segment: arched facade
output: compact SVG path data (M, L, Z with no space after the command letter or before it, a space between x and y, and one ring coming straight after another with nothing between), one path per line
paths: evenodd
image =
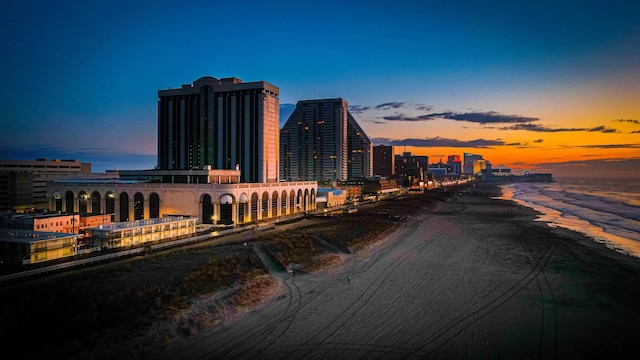
M177 184L155 183L123 183L105 180L104 183L59 182L53 181L47 188L50 209L65 212L85 212L95 214L102 213L113 214L113 220L117 222L156 218L169 215L179 215L197 217L200 223L223 224L228 225L266 221L280 217L294 215L315 210L315 195L317 187L317 182L284 182L257 184L250 183L232 184Z

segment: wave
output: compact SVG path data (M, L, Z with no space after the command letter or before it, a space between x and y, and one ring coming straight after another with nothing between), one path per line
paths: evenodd
M501 186L503 194L500 198L510 200L525 206L532 208L542 214L537 220L547 222L549 226L565 228L579 232L620 252L635 256L640 258L640 200L640 194L633 192L637 187L620 186L615 191L602 187L600 183L591 184L581 179L577 182L566 181L549 184L533 183L518 183Z

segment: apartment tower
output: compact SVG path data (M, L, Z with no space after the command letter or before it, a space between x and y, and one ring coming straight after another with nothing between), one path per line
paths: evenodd
M372 168L372 148L370 140L348 111L348 102L341 98L304 100L298 102L295 109L283 127L280 131L280 178L289 181L307 180L312 181L340 181L371 176Z

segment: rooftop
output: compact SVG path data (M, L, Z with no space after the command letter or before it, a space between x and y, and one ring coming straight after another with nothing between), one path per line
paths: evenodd
M0 241L5 242L25 243L25 244L42 241L46 241L54 239L79 237L77 234L58 233L52 232L38 232L30 230L14 229L0 229Z

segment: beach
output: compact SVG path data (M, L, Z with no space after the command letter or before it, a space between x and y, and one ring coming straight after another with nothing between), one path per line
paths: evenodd
M53 358L88 359L300 359L393 359L508 358L533 359L628 358L637 352L640 334L640 263L637 258L619 253L574 231L548 227L533 210L510 201L494 199L499 190L493 186L481 188L482 194L460 194L456 191L437 192L368 205L343 217L352 224L381 220L380 210L392 207L402 221L364 247L353 250L314 239L327 253L340 260L318 271L290 273L273 263L262 244L246 234L238 234L237 244L208 249L234 256L256 252L269 272L258 276L267 286L259 303L238 307L228 301L239 288L235 284L208 296L186 299L177 315L131 330L137 315L125 325L95 330L89 324L100 324L117 314L102 313L95 306L66 308L65 294L54 293L53 287L74 293L86 304L108 304L120 298L144 299L144 288L162 292L168 282L184 282L183 275L207 262L209 255L193 250L181 250L161 255L77 271L87 279L75 288L61 287L75 280L74 274L62 274L0 288L2 297L7 300L2 314L9 348L25 351L17 342L27 334L43 339L39 348L28 351ZM295 239L302 227L331 226L329 216L281 226L265 231L266 238L281 236ZM51 321L32 304L41 304L40 308L63 312L70 319L88 324L83 328L69 326L75 322ZM175 328L192 330L177 320L182 312L188 320L199 319L197 331L175 332ZM112 289L106 302L86 293L87 287ZM67 338L62 344L56 337Z
M282 294L258 309L244 313L222 328L179 341L151 357L155 359L187 358L192 359L316 359L529 358L533 359L626 358L637 353L640 336L640 267L637 259L618 253L575 232L547 227L544 223L532 221L537 217L531 209L485 195L453 196L438 203L434 210L416 213L387 239L360 256L351 256L341 267L301 276L273 272L285 285Z

